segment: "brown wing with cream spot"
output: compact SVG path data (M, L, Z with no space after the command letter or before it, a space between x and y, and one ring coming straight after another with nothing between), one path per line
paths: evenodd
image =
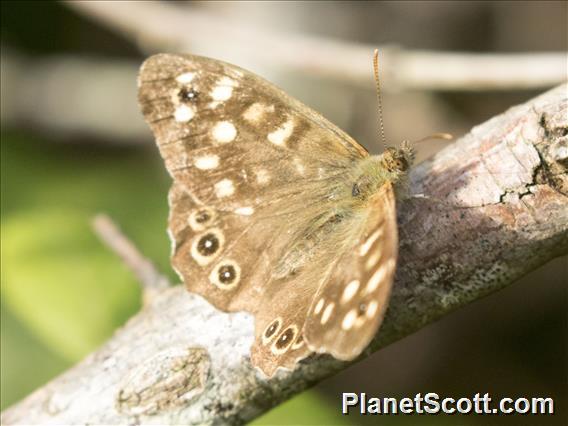
M352 164L367 153L349 137L322 117L261 78L239 68L222 62L196 56L163 54L151 57L143 64L139 77L139 101L146 120L154 132L161 154L174 181L170 196L170 232L173 243L172 263L190 290L206 296L219 308L229 310L247 309L254 312L258 309L256 296L268 282L272 259L280 259L293 238L303 229L313 216L319 215L328 207L321 201L329 198L331 182L342 182ZM220 285L216 282L222 275L226 281L237 280L238 284Z
M261 369L270 378L276 371L278 367L292 369L297 362L313 352L307 345L302 331L308 312L309 303L316 293L318 284L322 281L331 268L329 266L328 271L308 268L291 277L273 279L258 302L263 307L255 317L255 341L251 350L251 359L253 364Z
M202 295L219 308L227 311L246 310L255 314L257 339L252 351L253 363L271 375L278 366L292 367L296 361L309 353L307 346L299 341L308 307L317 289L320 278L307 264L305 253L295 242L301 240L316 218L326 217L330 208L329 201L345 190L354 164L368 154L363 148L321 116L264 80L244 70L222 62L189 55L157 55L144 62L139 77L139 101L146 120L152 129L168 171L174 180L169 197L170 209L169 230L173 245L172 264L190 290ZM282 327L272 329L273 335L266 336L267 329L279 317Z
M330 276L319 289L311 305L304 329L304 336L310 348L315 351L330 353L336 358L349 361L359 355L374 337L379 327L387 307L396 267L398 240L394 191L390 183L386 183L371 200L368 216L361 239L355 240L356 244L342 255Z

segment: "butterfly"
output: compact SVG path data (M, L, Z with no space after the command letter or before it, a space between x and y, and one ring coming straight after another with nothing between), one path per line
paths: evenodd
M170 210L168 230L172 244L171 264L189 290L204 297L218 309L229 312L246 311L255 316L255 339L251 349L251 363L270 378L279 368L293 369L297 362L313 353L327 353L340 360L352 360L362 352L376 334L386 310L396 267L398 244L395 198L402 192L413 157L412 149L405 143L398 149L388 147L382 155L373 156L350 137L319 114L257 75L222 61L192 55L158 54L147 59L141 67L138 80L140 106L145 119L152 130L167 169L173 181L168 197Z

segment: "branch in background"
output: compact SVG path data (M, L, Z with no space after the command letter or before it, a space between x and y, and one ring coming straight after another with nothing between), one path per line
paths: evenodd
M117 226L107 215L99 214L94 218L92 226L94 230L99 237L112 251L116 253L131 270L138 279L143 289L144 299L145 304L150 303L153 297L158 293L172 285L167 278L158 272L152 262L143 256L137 248L120 230Z
M86 141L120 145L155 144L136 102L137 94L136 80L140 64L127 60L71 56L56 56L45 59L34 59L3 50L0 56L2 69L0 118L3 128L15 128L32 129L54 142L63 141L82 144ZM411 112L415 108L428 110L420 112L421 119L430 124L439 120L445 108L441 101L429 93L412 94L412 104L404 109ZM348 105L339 109L344 112L336 115L336 119L344 119L357 111ZM328 91L318 101L321 107L326 107L324 99L331 99ZM459 127L460 120L452 117L452 124ZM343 92L335 87L333 93L337 95ZM349 96L355 96L356 91L349 91ZM331 112L338 106L330 107L327 112Z
M190 7L183 8L164 2L117 2L113 3L65 1L68 6L92 19L96 20L133 40L148 52L187 52L211 56L254 69L253 64L265 65L280 70L294 71L356 83L371 85L371 54L377 46L342 41L303 34L280 33L247 25L238 25L233 20ZM447 53L428 51L411 51L388 46L380 49L386 90L453 90L466 91L528 89L550 87L566 80L568 72L567 53L493 54Z
M555 257L568 253L568 136L568 85L562 85L475 128L467 135L412 171L411 192L425 194L427 198L410 198L399 205L400 254L396 279L387 315L377 338L361 357L404 337L454 310L501 288ZM2 414L2 424L206 424L217 423L240 424L252 419L281 402L349 365L326 356L315 356L304 361L293 372L281 371L271 380L263 379L250 365L249 352L253 337L253 318L245 313L228 314L217 311L200 297L187 293L182 286L164 289L103 346L83 361Z
M152 51L188 51L221 58L252 69L265 65L278 69L360 83L372 88L371 56L374 46L336 41L306 35L282 34L236 25L224 18L200 11L159 2L67 2L70 7L100 21ZM130 61L62 56L38 60L27 59L3 50L1 59L2 69L0 114L3 126L35 127L57 140L83 141L87 138L117 144L134 144L152 139L134 100L137 96L135 83L139 64ZM384 90L416 89L431 90L490 90L523 89L548 86L566 80L568 59L566 53L512 54L472 54L408 51L388 47L381 50L381 69Z
M138 143L142 140L150 141L150 134L137 106L133 100L137 98L136 80L139 65L133 62L95 58L85 58L74 56L59 56L46 59L31 59L3 50L0 61L2 65L1 80L1 103L0 114L2 126L20 126L27 129L34 128L56 140L74 140L83 141L88 138L111 143Z

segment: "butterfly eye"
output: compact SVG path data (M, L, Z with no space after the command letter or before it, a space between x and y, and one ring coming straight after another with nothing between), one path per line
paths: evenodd
M405 158L401 158L396 160L396 169L402 171L406 171L408 168L408 163Z
M184 103L192 103L196 102L199 94L199 92L198 92L192 88L183 87L179 92L178 95L180 101Z

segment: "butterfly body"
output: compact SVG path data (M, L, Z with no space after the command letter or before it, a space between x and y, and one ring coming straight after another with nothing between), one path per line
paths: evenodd
M227 311L248 311L255 315L255 342L251 351L251 362L269 376L279 367L293 368L298 361L313 352L329 353L340 359L353 359L365 348L375 334L386 309L395 270L398 243L396 226L395 189L404 187L406 172L412 160L411 148L403 144L401 150L389 148L380 156L370 156L364 148L318 114L256 75L220 61L189 55L156 55L145 62L139 76L139 100L146 120L150 125L173 182L169 195L170 213L168 229L172 240L172 264L190 291L200 294L220 309Z

